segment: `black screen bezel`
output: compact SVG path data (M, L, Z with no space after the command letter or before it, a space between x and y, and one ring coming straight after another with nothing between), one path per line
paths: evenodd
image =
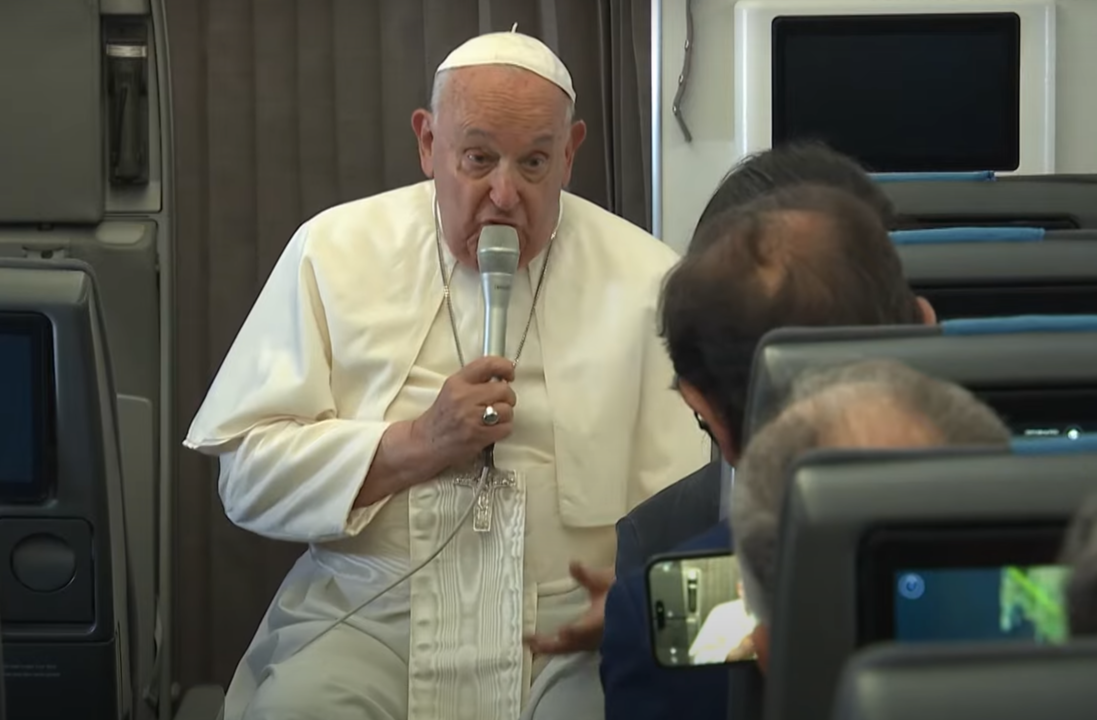
M857 647L895 640L895 573L900 570L931 570L996 567L1009 565L1036 566L1057 564L1066 527L1065 522L1052 522L959 526L932 526L873 529L863 536L857 555Z
M958 158L922 152L916 160L908 158L867 158L850 148L835 148L856 158L876 172L921 172L1016 171L1020 166L1021 122L1021 98L1020 85L1021 63L1021 19L1016 12L993 13L779 16L771 22L771 144L775 146L799 140L820 140L827 142L828 138L799 138L790 136L788 114L785 99L786 65L785 40L795 35L822 35L839 33L850 35L883 35L899 33L987 32L991 23L998 23L997 31L1005 31L1011 34L1009 71L1016 81L1011 83L1008 101L1011 110L1005 114L1007 144L992 156L982 157L975 156Z
M912 288L917 294L926 298L937 312L938 321L957 319L983 318L1038 314L1047 315L1062 315L1097 314L1097 282L1080 283L1038 284L1015 285L1009 284L980 285L925 284L912 283ZM972 301L982 304L1016 305L1029 307L1022 310L1016 307L998 312L954 313L947 310L950 306ZM1037 301L1041 303L1056 303L1072 310L1053 312L1031 308L1031 304ZM1078 309L1078 301L1094 303L1094 309Z
M56 486L57 472L56 408L54 386L55 373L54 368L53 325L47 316L38 313L2 312L0 316L0 334L22 336L31 338L32 366L33 441L32 460L34 477L30 483L14 481L0 477L0 503L19 504L40 503L48 498Z
M996 411L1016 438L1026 437L1016 431L1019 424L1059 425L1085 425L1097 428L1097 387L1078 386L1068 387L1022 388L976 387L969 388L977 397Z

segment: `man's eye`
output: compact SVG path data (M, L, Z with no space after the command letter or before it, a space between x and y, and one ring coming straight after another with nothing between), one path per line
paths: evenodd
M489 158L485 155L480 153L468 153L466 156L467 160L472 164L476 165L480 165L485 164L489 162Z

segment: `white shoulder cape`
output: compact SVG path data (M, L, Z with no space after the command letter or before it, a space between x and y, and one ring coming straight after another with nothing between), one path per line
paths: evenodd
M186 437L186 446L223 459L221 491L227 514L238 524L261 534L287 540L318 542L354 534L369 518L351 523L351 508L385 427L383 415L404 382L443 300L432 216L433 183L425 182L326 210L302 226L289 242L236 339ZM553 412L559 505L564 523L575 528L611 525L635 505L708 461L709 442L672 386L672 369L657 333L657 308L662 279L678 258L671 249L638 228L583 199L564 192L562 218L536 316L543 349L546 386Z

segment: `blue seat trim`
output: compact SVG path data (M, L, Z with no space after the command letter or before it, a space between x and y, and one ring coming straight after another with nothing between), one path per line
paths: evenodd
M994 318L972 318L949 320L940 323L943 335L980 335L1026 333L1056 333L1093 332L1097 331L1097 315L1027 315L1021 316ZM1097 352L1097 342L1095 342L1095 352Z
M996 177L994 171L977 171L975 172L938 172L916 173L909 172L889 173L875 173L870 176L878 182L924 182L928 181L939 182L974 181L994 181Z
M1044 240L1046 233L1046 229L1035 227L957 227L953 228L939 228L899 231L892 231L890 235L893 241L898 245L914 244L989 242L1031 242Z
M1082 435L1074 440L1064 436L1031 438L1025 437L1015 438L1011 443L1011 450L1014 454L1023 455L1039 455L1089 453L1097 453L1097 435L1092 434L1088 435Z

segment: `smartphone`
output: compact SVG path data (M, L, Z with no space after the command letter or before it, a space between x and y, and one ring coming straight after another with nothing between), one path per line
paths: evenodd
M652 646L656 661L663 667L685 667L754 661L753 632L757 624L743 597L741 575L738 561L734 554L724 552L706 553L678 553L658 555L650 560L647 569L647 595Z

